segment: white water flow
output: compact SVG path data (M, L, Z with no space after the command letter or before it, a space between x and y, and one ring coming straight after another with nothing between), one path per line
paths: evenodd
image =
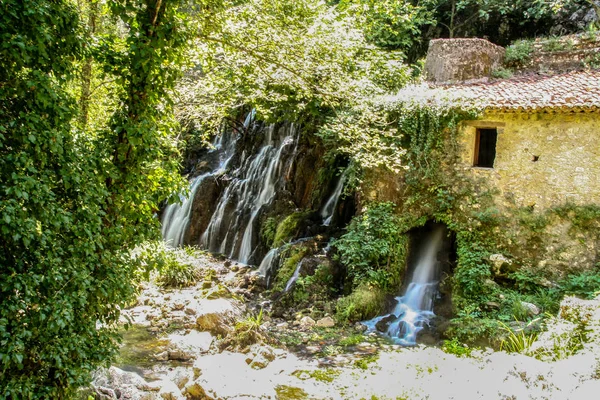
M226 144L222 154L220 154L218 166L211 172L200 175L191 180L189 194L187 197L180 195L181 204L170 204L166 207L161 220L162 226L161 231L163 239L169 246L175 247L183 245L185 236L189 223L194 199L197 191L201 184L205 179L222 173L226 168L233 155L236 140L233 136L232 138L227 138L230 142ZM213 148L210 152L223 150L224 135L216 136L213 144Z
M437 292L439 270L437 256L442 246L445 235L445 228L441 226L435 228L421 245L418 261L413 272L411 281L404 295L395 299L399 302L392 312L365 322L371 332L378 330L377 324L383 320L391 321L384 334L394 339L398 343L404 345L415 345L417 335L429 322L434 315L433 310L434 299Z
M162 220L162 227L161 231L163 239L169 246L176 247L183 244L184 237L189 221L194 197L197 189L205 178L211 175L209 174L203 174L192 179L188 198L180 194L181 205L177 204L171 204L167 206L164 212Z
M201 238L201 245L210 251L224 254L245 264L250 262L255 246L254 241L255 237L254 226L262 208L274 199L277 187L283 175L283 169L290 157L287 148L295 142L295 126L291 124L282 129L283 133L278 139L274 137L275 126L271 125L265 128L263 144L255 156L244 159L240 167L232 174L233 178L219 199L208 226Z
M332 194L321 211L320 215L323 219L322 225L329 226L336 209L339 200L343 190L346 178L345 171L340 177L334 192Z
M263 277L267 277L271 273L275 266L278 260L279 256L280 248L274 248L269 251L265 256L262 261L258 269L258 274Z
M288 281L284 290L284 293L288 292L296 281L298 279L301 269L304 259L303 259L298 263L293 275L292 276Z

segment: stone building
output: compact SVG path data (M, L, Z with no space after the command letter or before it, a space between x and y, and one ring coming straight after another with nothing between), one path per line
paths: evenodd
M461 140L464 145L461 160L468 173L483 177L499 190L499 198L519 207L530 207L538 211L569 202L577 205L594 204L600 205L600 69L577 69L565 72L544 70L542 64L536 67L545 73L525 71L508 79L489 79L492 70L498 66L501 48L481 39L432 40L426 66L430 86L474 104L484 110L482 117L475 121L466 121L461 131ZM462 68L470 61L477 66L466 70ZM545 59L552 61L551 57L544 55ZM446 51L453 53L445 58Z

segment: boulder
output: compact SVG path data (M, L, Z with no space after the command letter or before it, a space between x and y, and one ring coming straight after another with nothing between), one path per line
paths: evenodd
M329 328L335 326L335 321L330 317L325 317L321 319L320 319L316 322L316 326L319 327Z
M391 314L376 323L375 328L380 332L387 332L389 326L393 321L397 320L397 319L396 315Z
M540 314L540 310L535 304L527 302L521 301L520 303L523 308L527 311L528 315L533 316Z
M307 316L301 318L299 322L301 327L306 328L310 328L314 327L316 323L311 317Z

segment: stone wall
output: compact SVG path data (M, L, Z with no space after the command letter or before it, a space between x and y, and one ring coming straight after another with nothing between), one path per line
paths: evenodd
M426 75L428 81L439 83L445 83L460 82L485 78L489 77L494 70L501 66L505 52L504 48L493 44L487 40L474 38L472 39L436 39L430 41L425 67Z
M579 205L594 203L600 205L600 113L544 114L511 114L487 114L482 120L466 123L461 139L464 144L464 151L462 155L463 167L471 174L484 177L492 184L500 190L499 200L507 205L515 205L519 207L531 207L538 211L569 202ZM490 169L473 167L476 129L497 126L498 134L494 167Z

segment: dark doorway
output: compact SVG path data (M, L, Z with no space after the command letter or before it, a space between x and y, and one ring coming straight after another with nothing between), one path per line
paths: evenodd
M493 168L496 152L497 133L497 129L477 129L475 145L474 166L486 168Z

